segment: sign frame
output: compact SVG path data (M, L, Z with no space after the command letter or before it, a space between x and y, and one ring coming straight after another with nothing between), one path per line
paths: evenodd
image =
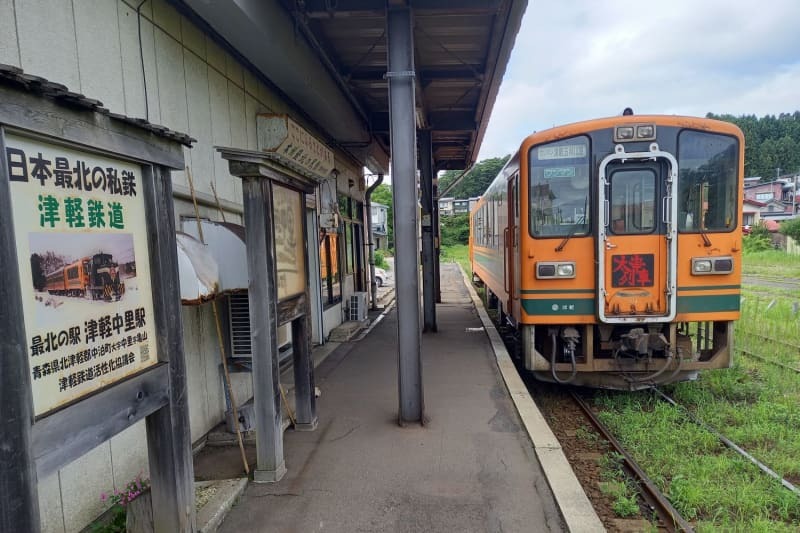
M0 251L0 327L0 425L0 530L40 531L38 500L38 480L54 472L144 418L146 425L152 496L155 531L195 531L194 488L186 372L182 328L173 326L181 321L171 170L183 168L183 145L193 141L189 137L110 113L95 102L66 91L62 86L39 79L41 91L30 90L22 73L0 71ZM25 332L20 275L12 213L10 180L5 139L7 133L129 162L142 169L139 193L144 197L150 269L158 363L38 418L34 418L27 339Z

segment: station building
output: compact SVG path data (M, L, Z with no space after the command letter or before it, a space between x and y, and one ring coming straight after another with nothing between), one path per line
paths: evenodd
M227 409L214 316L207 300L218 296L228 359L246 370L248 357L247 268L244 247L242 186L217 148L272 152L275 172L300 172L318 183L315 193L308 196L302 221L308 257L312 344L319 345L350 316L351 296L369 291L368 182L389 171L389 113L386 107L365 105L375 93L386 99L386 37L383 25L384 2L225 2L148 0L44 1L0 3L0 65L65 86L67 90L97 101L113 115L135 118L192 136L196 140L184 150L185 170L172 173L176 229L197 238L201 226L220 276L219 287L204 287L202 275L184 297L182 323L188 382L191 439L200 446L207 433L224 420ZM416 24L427 29L429 40L423 47L441 59L417 89L427 107L418 107L417 127L427 131L435 170L466 168L475 158L524 8L524 2L465 2L460 40L440 51L446 36L421 17ZM100 495L120 488L148 468L144 422L139 422L37 484L43 532L79 532L107 508ZM254 395L248 372L234 372L231 376L237 402L244 403ZM448 10L447 2L428 1L407 3L436 13ZM336 9L344 10L359 3L359 17L336 18ZM324 35L314 31L316 21L329 21ZM353 67L349 80L341 74L344 62ZM353 31L367 21L378 29ZM188 264L200 262L186 246ZM289 333L279 332L280 345L288 343ZM196 269L186 268L180 274L190 276ZM339 63L330 59L335 48Z

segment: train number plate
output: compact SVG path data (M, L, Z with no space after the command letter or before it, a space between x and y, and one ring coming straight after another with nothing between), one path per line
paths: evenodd
M612 286L616 288L619 287L648 287L654 285L654 254L624 254L624 255L612 255Z

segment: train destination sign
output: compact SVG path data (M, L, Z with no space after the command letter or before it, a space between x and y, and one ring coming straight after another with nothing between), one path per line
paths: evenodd
M544 173L544 179L567 178L572 178L576 177L576 167L546 167L543 169Z
M40 416L158 362L143 191L141 187L141 167L129 162L15 135L6 135L6 153L21 285L28 356L35 415Z
M537 156L539 160L551 160L564 159L585 158L587 154L587 146L583 143L578 144L547 146L542 146L537 149Z

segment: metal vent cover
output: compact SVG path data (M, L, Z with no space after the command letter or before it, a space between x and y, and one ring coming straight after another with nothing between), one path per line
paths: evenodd
M233 293L229 295L229 321L231 337L231 356L235 358L238 357L252 357L249 305L249 297L247 292L241 293Z

